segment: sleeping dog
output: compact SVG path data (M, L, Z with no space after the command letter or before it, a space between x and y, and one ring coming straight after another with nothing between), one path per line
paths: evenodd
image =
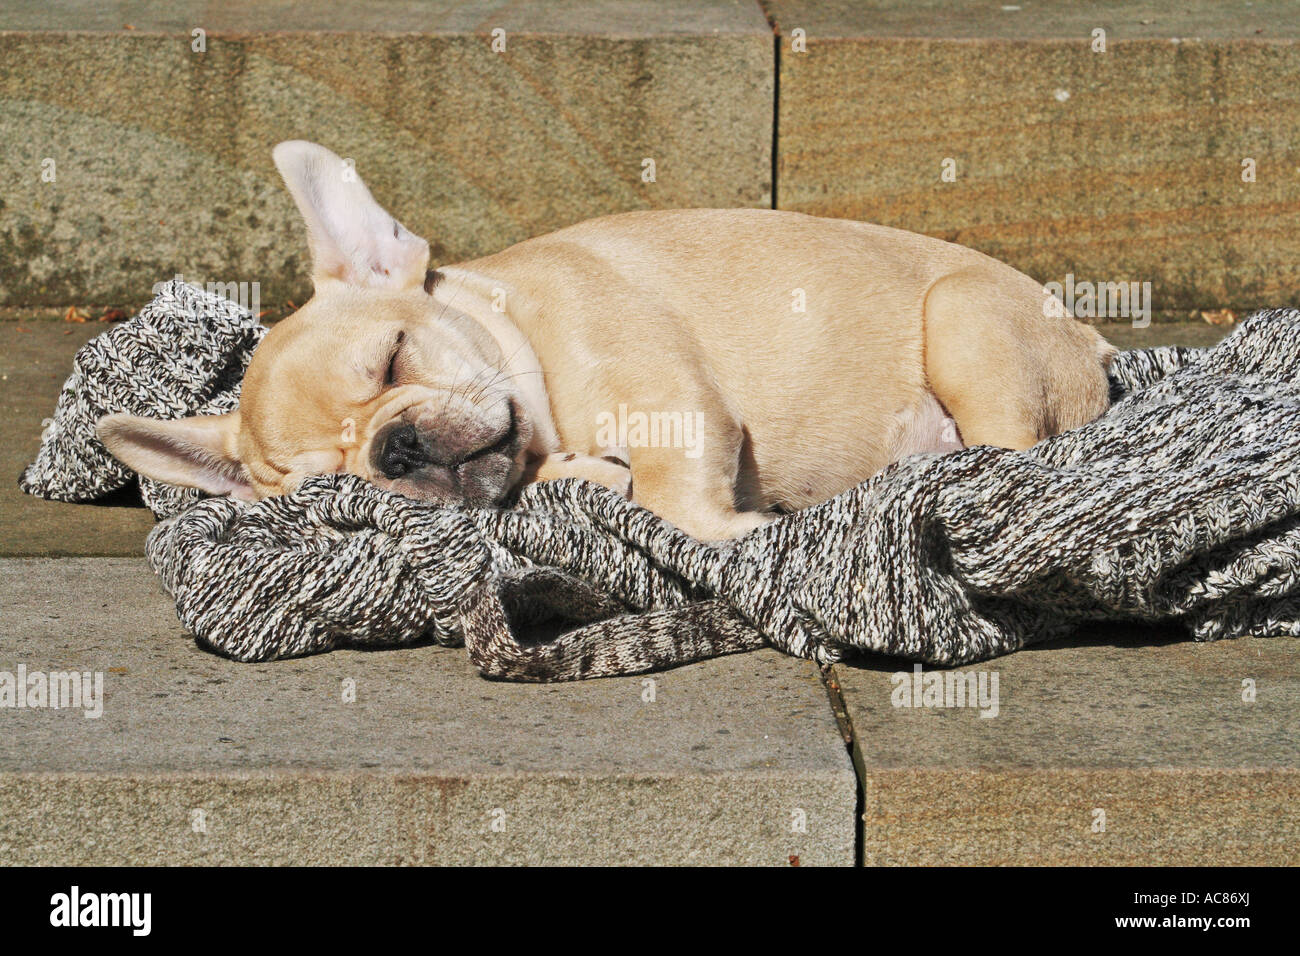
M273 157L305 221L313 262L314 297L267 333L248 366L237 413L164 421L111 414L100 421L98 433L111 452L134 470L163 481L251 499L291 492L306 475L347 471L406 496L439 504L495 505L526 481L576 476L607 484L701 539L736 538L771 518L833 497L906 455L986 444L1018 449L1096 418L1108 405L1106 367L1115 351L1091 328L1072 321L1036 281L978 252L921 235L862 223L756 209L639 211L590 220L473 261L429 271L429 246L378 206L351 166L320 145L296 141L277 145Z

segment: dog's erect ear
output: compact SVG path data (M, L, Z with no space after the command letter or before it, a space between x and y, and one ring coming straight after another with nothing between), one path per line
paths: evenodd
M150 419L124 414L112 414L99 419L95 428L99 438L113 455L139 474L167 483L196 488L214 495L228 495L250 501L256 497L248 474L236 455L236 441L239 429L238 411L224 415L200 416L168 421Z
M332 279L364 287L403 288L424 283L429 259L428 243L405 228L377 204L353 167L325 147L305 141L286 141L273 148L273 159L304 219L313 258L313 278L317 286Z

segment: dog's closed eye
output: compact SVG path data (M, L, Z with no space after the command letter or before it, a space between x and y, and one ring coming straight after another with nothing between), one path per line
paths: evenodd
M392 349L384 374L384 387L391 387L395 385L398 377L400 356L406 332L399 332Z

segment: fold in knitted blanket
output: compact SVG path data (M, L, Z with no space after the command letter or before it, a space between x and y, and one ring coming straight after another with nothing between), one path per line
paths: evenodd
M146 489L146 499L163 520L147 539L148 558L176 602L179 619L204 645L240 661L261 661L356 645L463 644L484 676L517 680L561 680L634 673L762 646L825 663L869 651L937 664L976 662L1067 633L1088 621L1177 621L1195 640L1300 634L1300 311L1270 310L1255 314L1213 349L1164 348L1121 353L1111 370L1114 405L1101 419L1021 452L985 447L908 458L828 502L785 516L725 547L701 543L603 487L573 479L527 486L511 509L437 508L385 492L352 475L312 477L295 494L250 504ZM54 498L101 494L129 479L86 429L101 413L123 411L167 417L235 406L238 376L261 332L250 316L177 282L136 318L83 348L36 464L23 476L24 489Z

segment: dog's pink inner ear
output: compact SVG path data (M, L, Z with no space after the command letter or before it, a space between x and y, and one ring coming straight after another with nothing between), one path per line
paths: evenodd
M313 279L318 283L334 280L363 287L392 288L419 287L425 280L429 257L428 243L405 228L376 202L352 165L320 145L299 141L280 143L273 152L276 164L305 222L313 260Z
M110 415L100 419L96 427L97 435L112 454L137 473L165 483L197 488L212 495L227 495L248 500L256 497L250 478L235 452L239 423L239 412L225 415L201 416L170 421L162 421L121 414Z

